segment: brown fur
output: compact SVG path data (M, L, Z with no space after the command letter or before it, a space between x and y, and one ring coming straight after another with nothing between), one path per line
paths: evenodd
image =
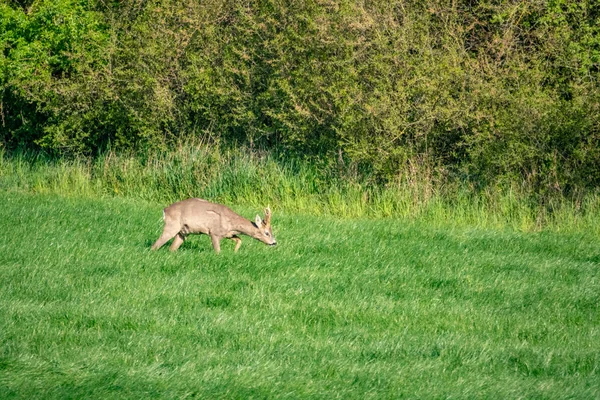
M191 198L173 204L164 209L164 216L165 226L162 234L152 246L152 250L158 249L171 239L175 238L170 247L170 251L176 251L181 245L188 234L208 234L211 238L214 250L219 254L221 239L226 238L234 240L236 244L234 252L237 252L242 243L238 235L243 234L254 238L268 245L275 245L276 241L272 234L271 221L271 212L269 208L265 208L265 216L263 221L258 214L254 223L244 218L225 206L196 198Z

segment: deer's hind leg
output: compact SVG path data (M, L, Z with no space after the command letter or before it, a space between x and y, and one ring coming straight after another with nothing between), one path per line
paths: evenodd
M163 246L164 244L179 233L180 227L176 225L172 224L165 224L163 232L156 242L152 245L151 249L156 250ZM179 243L178 247L182 244Z
M220 243L221 237L215 236L217 235L211 235L211 239L213 247L216 253L219 254L220 252Z
M184 234L181 232L179 232L175 237L169 249L171 251L176 251L181 245L184 242L185 238Z

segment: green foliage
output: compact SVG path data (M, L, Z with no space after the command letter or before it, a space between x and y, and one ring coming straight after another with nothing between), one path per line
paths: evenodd
M600 297L600 255L597 236L586 233L524 233L477 229L439 229L426 222L347 220L274 212L273 225L279 244L273 248L245 238L239 253L233 253L233 243L225 241L221 255L214 254L207 236L190 237L176 254L148 249L161 231L161 205L121 199L88 199L0 192L0 333L0 391L3 399L109 398L113 399L234 398L503 398L588 399L600 397L599 311ZM240 210L242 214L250 218L258 209Z
M600 83L600 10L596 1L547 0L538 2L508 1L374 1L366 3L350 1L177 1L167 0L108 2L88 0L34 1L24 5L4 1L1 6L1 93L2 139L7 148L39 146L57 152L94 154L103 149L165 149L189 137L226 147L244 146L282 150L293 156L326 157L333 163L340 158L383 184L395 181L414 159L427 160L431 167L481 187L526 184L543 202L557 195L575 196L600 184Z
M93 105L89 102L94 93L86 93L95 84L91 81L96 71L105 67L106 61L102 50L107 38L101 15L87 9L87 1L64 0L60 1L36 1L26 9L14 9L4 3L0 4L0 45L3 50L0 83L2 122L5 142L10 146L38 144L49 148L78 150L95 145L102 138L102 132L93 132L86 124L93 123Z

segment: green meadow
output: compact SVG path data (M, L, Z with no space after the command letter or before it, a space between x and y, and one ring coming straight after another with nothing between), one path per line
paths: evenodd
M0 0L0 400L17 399L600 399L600 1L395 0L235 1ZM192 196L227 205L250 220L270 205L276 248L243 236L239 253L227 239L216 255L207 236L190 237L176 253L149 250L163 230L162 208Z
M542 229L535 231L433 222L423 219L320 216L277 208L274 204L273 226L279 245L272 248L244 236L240 253L233 254L233 242L224 241L221 255L214 254L208 236L190 237L177 253L148 250L162 230L162 202L121 197L67 196L23 190L3 190L0 195L0 395L3 399L266 398L495 398L591 399L600 397L600 248L597 233L584 229ZM260 208L232 205L241 214L251 219Z

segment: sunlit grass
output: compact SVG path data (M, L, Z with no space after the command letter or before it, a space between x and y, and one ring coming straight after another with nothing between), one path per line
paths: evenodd
M592 191L574 200L560 197L540 202L535 195L515 185L506 187L491 187L478 191L459 181L447 181L435 176L427 165L409 164L393 183L375 185L370 176L353 173L351 166L319 164L304 161L279 159L275 155L241 150L226 151L205 146L187 145L166 153L154 152L144 155L120 155L109 152L98 158L50 158L41 154L0 154L0 189L33 193L94 198L108 198L121 197L165 204L191 197L201 197L214 201L260 207L270 204L288 213L334 216L340 218L397 218L413 221L425 221L429 224L529 231L551 230L558 231L591 231L600 235L600 195Z
M215 255L207 237L191 237L177 253L148 250L162 229L160 202L115 198L97 199L2 192L0 255L0 389L3 398L291 398L595 398L600 396L600 253L596 235L585 232L541 232L537 233L438 225L423 221L348 219L303 215L274 209L273 225L279 244L274 249L246 237L239 253L233 254L233 243L224 242L222 254ZM258 208L232 206L250 219Z

